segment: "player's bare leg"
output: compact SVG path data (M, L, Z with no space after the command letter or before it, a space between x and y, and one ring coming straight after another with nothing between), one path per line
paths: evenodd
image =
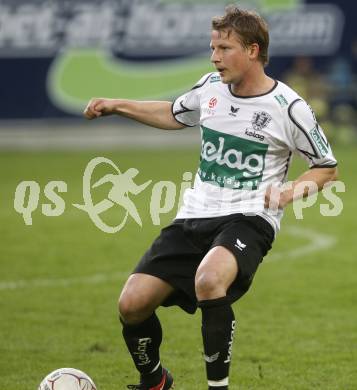
M137 273L130 276L123 289L119 301L119 310L121 321L123 325L123 336L135 365L141 376L139 387L135 385L129 388L152 389L170 389L173 382L171 375L161 367L159 349L162 339L162 331L160 322L155 313L156 308L175 290L166 282L156 277L150 275Z
M216 246L209 251L198 267L195 279L195 284L196 296L199 301L220 298L225 296L228 288L236 278L238 271L238 266L236 258L229 250L222 246Z
M229 287L238 275L238 265L235 257L227 248L218 246L211 249L202 261L197 271L195 281L195 286L198 303L202 311L202 333L204 349L204 356L206 363L206 367L209 389L222 390L228 390L228 381L229 369L235 324L235 317L229 300L227 299L226 294Z
M127 324L133 325L138 324L149 318L161 303L174 291L173 287L161 279L147 274L136 273L130 276L124 286L119 299L119 311L122 321Z

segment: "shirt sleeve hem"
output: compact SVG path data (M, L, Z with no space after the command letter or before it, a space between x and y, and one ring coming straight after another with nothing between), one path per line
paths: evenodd
M320 168L333 168L337 166L338 165L336 162L335 164L323 165L314 165L309 168L309 169Z
M187 127L195 127L195 125L190 125L183 122L176 118L177 113L176 115L174 112L174 103L176 102L172 102L171 109L172 114L174 119L175 119L175 121L182 125L186 126Z

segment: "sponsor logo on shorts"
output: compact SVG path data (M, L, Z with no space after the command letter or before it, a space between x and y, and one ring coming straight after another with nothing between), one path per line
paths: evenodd
M235 247L237 247L240 251L244 251L242 250L245 249L247 245L243 243L237 238L236 240Z

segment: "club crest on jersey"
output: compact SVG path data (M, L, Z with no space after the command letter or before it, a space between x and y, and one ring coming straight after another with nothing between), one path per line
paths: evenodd
M253 117L251 122L252 124L253 129L257 131L261 130L267 126L271 120L272 118L267 112L263 111L256 111L258 112L254 112Z

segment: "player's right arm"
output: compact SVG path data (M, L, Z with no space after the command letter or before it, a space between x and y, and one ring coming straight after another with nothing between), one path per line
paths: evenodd
M140 101L121 99L113 99L97 98L91 99L84 111L84 116L89 120L109 115L118 115L133 119L144 124L154 127L167 130L172 130L181 129L185 127L193 127L199 124L200 120L200 95L202 91L207 85L213 73L210 73L203 76L191 90L175 99L174 103L167 101Z
M121 99L92 98L84 111L84 116L90 120L98 118L102 116L117 115L133 119L144 124L161 129L170 130L175 130L185 128L184 124L178 122L175 118L172 111L172 103L167 101L140 101Z

